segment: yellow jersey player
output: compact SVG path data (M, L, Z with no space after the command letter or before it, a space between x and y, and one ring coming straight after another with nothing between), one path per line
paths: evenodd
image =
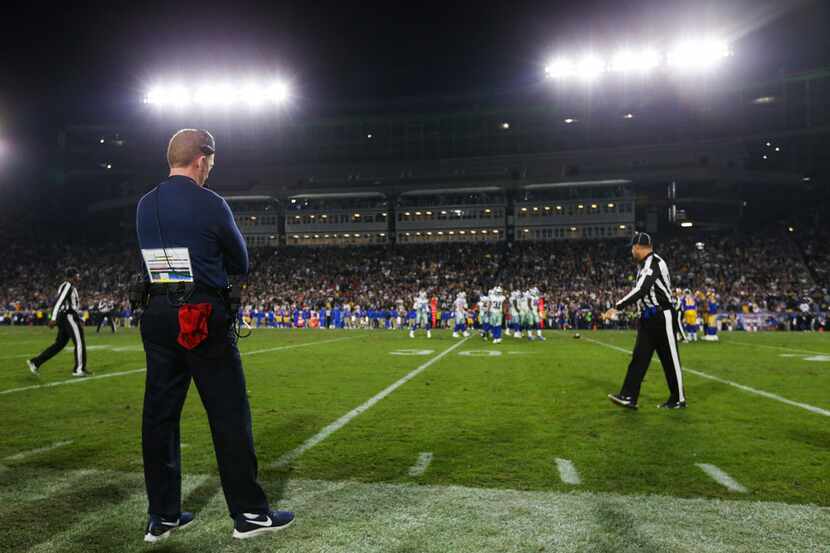
M681 308L684 331L688 341L693 342L698 341L698 315L697 300L692 294L690 289L684 289L681 301Z

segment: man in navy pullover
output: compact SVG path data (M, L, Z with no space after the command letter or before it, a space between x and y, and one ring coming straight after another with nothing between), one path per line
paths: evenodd
M234 527L233 537L248 538L288 526L293 520L293 513L272 510L257 478L257 460L253 443L251 417L241 359L232 330L236 314L231 312L225 297L230 274L245 275L250 268L246 244L224 199L203 186L214 164L215 141L208 131L185 129L172 136L167 153L171 176L139 200L136 221L138 240L151 284L149 301L141 320L141 333L147 360L147 369L142 426L142 443L145 478L149 504L145 541L155 542L168 538L172 531L190 524L194 514L181 511L180 413L192 378L208 415L221 482Z

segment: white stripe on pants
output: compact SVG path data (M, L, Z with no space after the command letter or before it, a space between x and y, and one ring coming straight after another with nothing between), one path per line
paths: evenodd
M679 401L685 401L685 397L682 377L682 373L676 346L676 338L673 327L673 320L671 310L663 310L664 317L668 342L672 360L676 375L679 393Z
M83 355L84 344L80 332L72 314L67 314L67 320L73 331L75 345L76 365L75 371L80 371L84 370Z

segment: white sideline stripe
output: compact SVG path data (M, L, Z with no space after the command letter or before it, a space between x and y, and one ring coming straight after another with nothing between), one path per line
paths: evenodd
M353 336L351 337L345 337L328 340L310 342L306 343L289 345L251 351L241 352L240 355L252 355L262 353L284 350L310 346L321 344L330 343L354 339L358 336Z
M416 463L409 470L409 476L419 476L423 475L431 462L434 455L430 452L423 452L420 453Z
M736 341L730 338L727 340L723 340L724 343L752 347L760 347L769 349L773 349L796 352L797 353L802 353L822 355L830 355L830 353L808 350L779 346L760 344L754 344L740 341Z
M466 342L469 337L463 339L424 363L362 404L328 425L319 432L294 449L286 453L269 466L273 468L284 466L326 439L332 434L347 424L353 419L370 408L426 369Z
M6 461L18 461L26 458L30 456L53 450L62 447L66 446L74 442L71 440L67 440L69 441L64 441L55 443L49 446L15 454L7 457L2 460Z
M715 481L732 491L740 493L746 493L749 491L720 468L712 464L696 463L696 465L700 468Z
M560 478L564 483L572 485L577 485L581 484L581 479L576 468L572 462L568 459L556 458L555 461L559 472Z
M90 376L82 378L74 377L71 379L54 382L46 384L28 386L4 390L0 390L0 395L10 394L23 391L58 386L68 384L82 383L87 381L113 377L132 374L145 371L146 368L111 373L99 375ZM248 355L314 345L338 341L353 339L357 337L346 337L337 339L284 346L260 350L256 350L249 352L242 352L241 355Z
M10 394L30 390L72 384L78 384L89 381L132 374L146 371L146 368L141 368L132 370L110 373L106 374L89 376L81 378L77 377L73 377L70 379L58 381L50 383L3 390L0 391L0 395Z
M689 373L724 384L728 385L749 393L757 395L809 411L813 413L830 417L830 410L791 400L778 395L714 376L693 369L685 368L683 370ZM630 355L632 351L620 347L595 340L589 338L585 338L586 341L606 347Z

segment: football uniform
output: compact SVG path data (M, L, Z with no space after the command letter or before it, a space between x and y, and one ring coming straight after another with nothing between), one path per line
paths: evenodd
M413 310L415 314L410 330L410 337L414 337L414 331L419 326L427 331L427 337L431 337L431 327L430 323L431 319L431 313L430 304L425 294L419 294L419 296L415 297L413 303Z

